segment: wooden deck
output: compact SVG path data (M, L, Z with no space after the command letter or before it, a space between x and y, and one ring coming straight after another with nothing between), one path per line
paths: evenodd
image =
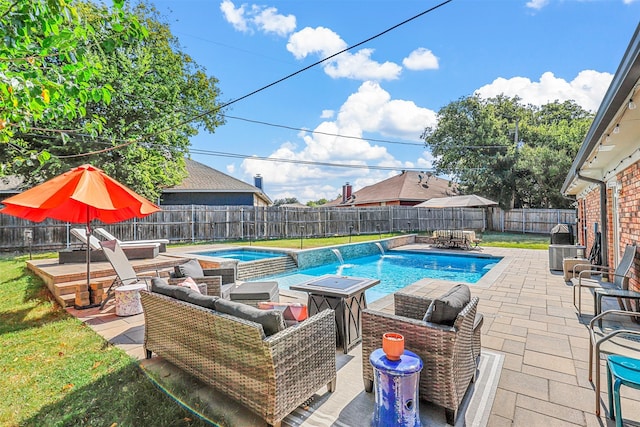
M74 306L75 294L79 286L86 290L87 263L71 263L59 264L57 258L34 260L27 261L27 268L42 279L57 301L64 307ZM185 255L178 253L162 253L154 258L135 260L130 261L135 271L143 275L156 275L156 272L164 277L168 276L173 267L185 261ZM92 262L90 266L91 283L97 283L106 289L112 283L116 276L110 262Z

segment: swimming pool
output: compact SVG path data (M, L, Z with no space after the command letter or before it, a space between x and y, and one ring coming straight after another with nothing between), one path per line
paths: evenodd
M412 283L425 278L437 279L472 284L477 282L494 266L503 258L499 257L481 257L465 255L429 254L407 251L389 251L384 255L372 255L348 260L343 264L337 262L316 267L298 270L293 273L271 276L260 280L277 280L281 289L287 289L292 285L306 281L313 277L329 274L379 279L381 283L366 291L367 300L371 302L397 291Z
M286 256L286 253L280 252L259 251L247 249L230 249L228 250L219 250L202 252L198 252L194 254L215 257L226 258L238 260L241 262L245 262Z

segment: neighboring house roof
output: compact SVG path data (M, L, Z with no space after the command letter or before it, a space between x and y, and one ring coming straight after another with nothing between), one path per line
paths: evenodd
M616 174L632 164L640 160L640 145L638 137L640 133L640 104L640 94L638 90L640 83L640 26L639 24L597 112L590 128L572 164L561 190L564 195L577 195L588 190L593 183L609 181L616 178Z
M368 204L379 204L393 202L418 203L436 197L442 197L451 196L457 194L455 187L450 181L423 172L409 171L403 171L402 173L372 185L363 188L353 193L353 197L349 200L343 203L341 197L326 204L325 206L354 206Z
M196 161L186 158L185 163L188 176L178 185L169 188L163 189L163 193L177 193L182 192L193 193L197 192L232 193L254 193L268 204L272 204L270 198L259 188Z

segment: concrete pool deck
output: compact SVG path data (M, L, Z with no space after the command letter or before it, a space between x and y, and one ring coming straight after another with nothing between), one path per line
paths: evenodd
M607 426L614 423L606 417L608 409L604 404L601 418L595 415L594 388L588 380L588 355L589 337L586 325L591 317L590 297L586 295L584 307L587 314L579 318L572 302L572 287L563 280L562 273L549 271L548 251L494 248L483 247L481 253L504 257L502 261L483 278L480 284L470 286L472 295L480 298L478 311L483 313L482 346L489 353L501 354L503 358L493 404L489 404L486 425L493 427L510 426ZM108 341L124 350L134 358L143 359L144 320L142 315L123 318L116 316L111 302L102 313L96 309L83 310L67 309L72 314L88 324ZM640 425L640 391L622 388L622 413L627 425ZM437 297L450 288L453 282L429 279L424 279L405 288L404 292ZM370 309L392 311L392 295L369 304ZM412 245L401 248L432 251L428 245ZM363 388L357 370L353 375L355 387ZM606 385L601 392L602 402L607 403ZM282 297L296 299L300 294L286 293ZM602 369L602 385L606 384L605 369ZM181 252L188 252L186 248L177 248Z

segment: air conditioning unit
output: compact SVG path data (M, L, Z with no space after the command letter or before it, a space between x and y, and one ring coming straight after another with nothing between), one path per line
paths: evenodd
M563 270L563 258L578 258L578 252L581 251L581 257L584 257L585 246L573 245L557 245L551 244L549 247L549 266L550 270Z

